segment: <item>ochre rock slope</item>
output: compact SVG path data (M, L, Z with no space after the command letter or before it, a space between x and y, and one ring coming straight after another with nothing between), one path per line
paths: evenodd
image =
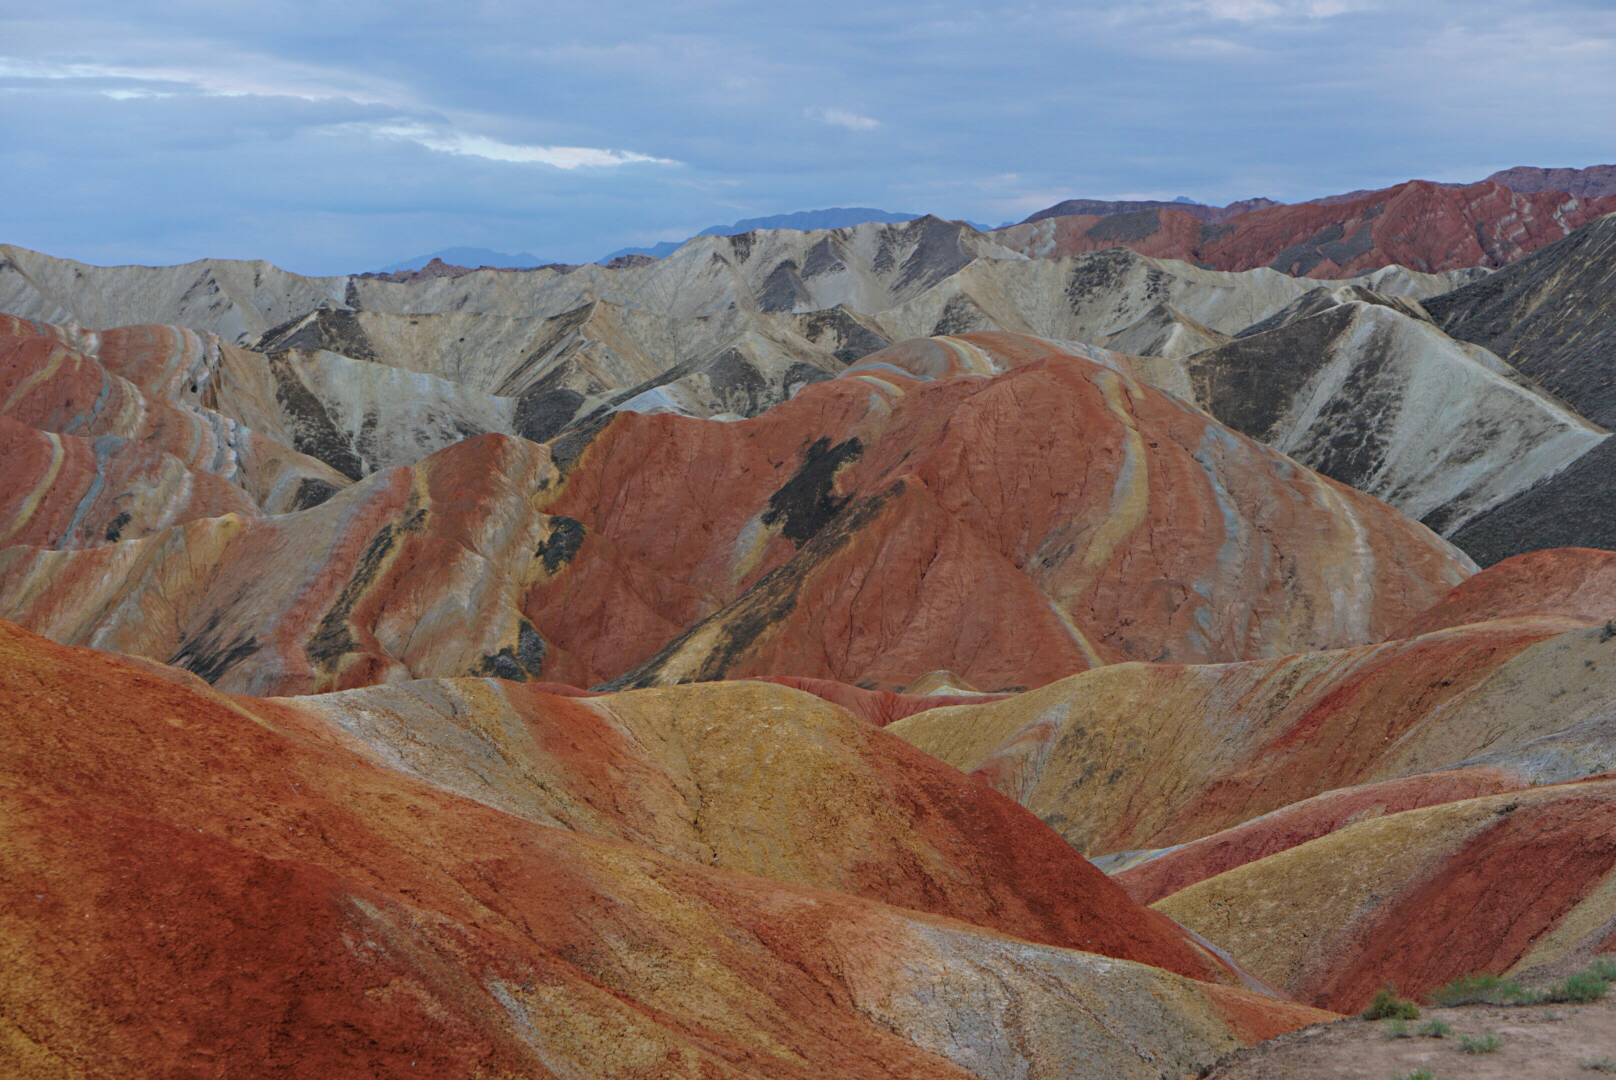
M531 822L633 843L690 863L836 891L967 921L1028 940L1138 960L1204 979L1235 982L1237 976L1170 923L1134 907L1122 890L1020 806L829 703L792 689L759 682L708 683L569 700L500 680L430 680L273 701L346 736L347 745L366 758Z
M791 676L754 676L755 679L799 689L834 703L879 727L883 727L899 719L934 708L960 704L981 704L1003 699L1009 695L999 694L984 695L955 693L935 694L902 693L882 690L871 690L831 680Z
M340 1077L962 1077L1013 1073L1154 1078L1202 1068L1226 1050L1329 1016L1240 989L1203 983L1135 962L1027 942L955 919L724 869L510 813L376 761L387 744L350 731L331 700L318 715L296 703L227 698L179 673L54 644L0 623L0 696L8 722L0 736L6 874L0 884L8 926L0 975L0 1066L26 1076L235 1075L244 1061L264 1075ZM658 711L635 707L577 729L560 712L527 739L581 737L547 762L553 768L611 766L591 735L649 733ZM1173 948L1186 939L1122 898L1107 921ZM566 702L514 687L530 718ZM887 737L845 713L841 729L874 741ZM478 720L462 716L436 733L470 735ZM969 799L968 783L933 788ZM760 685L744 693L801 696Z
M1602 779L1492 795L1413 810L1364 821L1177 891L1155 906L1237 952L1260 976L1303 1000L1345 1011L1358 1010L1389 979L1405 994L1420 995L1471 971L1526 973L1616 948L1616 780Z
M1506 770L1502 782L1524 786L1576 778L1612 770L1610 700L1616 693L1616 642L1602 628L1565 630L1562 620L1502 619L1373 646L1237 664L1193 667L1129 664L1100 668L998 703L937 709L896 722L886 729L1019 800L1090 857L1187 843L1330 791L1463 764Z
M1411 637L1441 629L1502 618L1537 616L1597 625L1616 620L1616 552L1582 548L1556 548L1527 553L1506 559L1459 584L1448 596L1397 630L1394 637Z
M1113 858L1124 866L1112 872L1114 879L1139 903L1154 903L1190 885L1326 835L1357 822L1408 810L1526 788L1530 782L1511 770L1483 765L1452 770L1443 770L1345 788L1304 799L1231 828L1171 848L1135 852Z
M1376 641L1439 599L1473 569L1466 557L1380 502L1315 475L1135 378L1104 349L1077 355L1044 340L1010 335L975 335L891 351L748 422L716 423L667 414L617 413L544 446L492 433L458 443L414 465L380 472L296 515L209 518L77 553L16 546L0 552L0 613L52 637L184 665L233 692L307 693L412 677L487 674L591 685L616 677L619 686L758 675L797 675L895 691L942 666L986 691L1038 685L1120 658L1221 661ZM985 376L907 369L935 349L980 359Z
M1124 246L1154 258L1184 260L1214 269L1241 271L1267 267L1301 277L1346 278L1392 264L1430 273L1473 267L1501 267L1565 236L1579 226L1616 209L1616 195L1579 199L1560 191L1516 192L1495 181L1455 188L1416 180L1342 202L1318 202L1265 207L1212 224L1181 210L1162 208L1101 217L1090 215L1053 217L992 232L1000 244L1033 257L1047 258Z

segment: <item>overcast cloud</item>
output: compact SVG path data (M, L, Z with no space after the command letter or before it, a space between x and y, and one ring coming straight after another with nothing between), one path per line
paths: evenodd
M585 5L476 0L346 0L342 3L58 0L0 18L0 240L97 263L169 263L207 256L263 258L307 274L358 271L451 245L482 246L573 262L743 218L840 204L1004 222L1068 197L1190 197L1214 203L1259 195L1290 201L1410 179L1473 180L1507 166L1616 163L1616 9L1609 0L1149 0L1017 4L600 0Z

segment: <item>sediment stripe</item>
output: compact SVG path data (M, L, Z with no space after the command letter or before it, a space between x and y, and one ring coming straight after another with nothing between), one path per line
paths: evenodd
M56 480L66 456L64 444L60 436L54 433L46 432L44 436L50 440L52 447L51 461L39 483L23 502L7 529L0 536L1 547L26 526L42 500Z

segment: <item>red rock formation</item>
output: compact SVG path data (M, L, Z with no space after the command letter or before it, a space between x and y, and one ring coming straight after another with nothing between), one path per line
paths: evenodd
M1347 521L1357 520L1400 581L1423 583L1465 575L1468 561L1359 493L1314 476L1153 388L1035 338L982 333L957 340L1017 365L997 377L920 381L901 367L915 350L906 346L872 355L846 377L810 388L759 419L720 430L671 417L614 419L584 451L550 509L615 540L624 557L717 596L738 550L757 551L747 591L629 677L628 682L790 673L899 690L924 670L945 666L987 690L1040 685L1064 673L1116 659L1216 661L1345 643L1368 627L1337 621L1348 606L1327 579L1358 595L1350 606L1371 625L1417 601L1411 592L1378 593L1375 570L1349 553ZM686 534L687 551L668 541L655 492L671 488L693 493L714 526ZM768 479L811 437L819 459L805 461L790 484ZM828 524L791 544L791 530L831 507L846 507ZM729 475L709 479L700 458L730 462ZM717 562L693 581L686 565Z
M217 341L177 327L136 326L96 333L39 324L9 316L0 316L0 415L43 431L92 439L108 435L137 445L113 454L168 455L193 475L223 478L241 489L254 507L273 512L298 508L309 485L330 493L349 482L323 464L247 428L206 406L207 349L218 350ZM163 517L134 523L133 535L158 527ZM97 357L103 348L108 356L104 364ZM197 479L208 491L217 486ZM113 490L109 499L126 494Z
M1203 880L1329 834L1357 822L1408 810L1526 788L1530 783L1507 770L1479 767L1404 777L1330 792L1294 803L1237 826L1175 847L1116 873L1113 878L1138 902L1148 905Z
M1578 958L1616 950L1616 780L1598 779L1442 804L1366 821L1182 889L1155 906L1205 933L1216 925L1222 942L1253 963L1259 974L1303 999L1345 1011L1357 1010L1388 980L1415 997L1472 971L1523 973L1577 964Z
M1397 630L1392 637L1411 637L1441 629L1494 619L1533 616L1559 620L1568 624L1599 625L1616 620L1616 552L1584 548L1553 548L1522 554L1503 560L1456 586L1444 599Z
M1303 277L1346 278L1393 263L1428 273L1477 266L1500 267L1567 235L1575 228L1616 209L1616 194L1580 200L1562 191L1516 192L1494 181L1454 188L1423 181L1411 181L1344 202L1296 204L1259 209L1212 226L1172 208L1108 218L1089 216L1057 217L993 232L999 242L1034 257L1053 257L1124 246L1151 257L1179 259L1217 270L1245 270L1266 266Z
M622 842L536 824L356 756L349 735L288 703L232 699L100 652L62 648L0 622L0 784L1 909L8 913L0 1005L14 1027L0 1054L13 1075L58 1075L79 1061L106 1075L235 1075L244 1061L266 1076L483 1076L966 1077L987 1046L1009 1047L1019 1066L1118 1074L1145 1055L1191 1071L1227 1048L1326 1016L1237 989L1196 983L1145 966L1022 942L965 923L808 887L718 870ZM1126 949L1190 957L1183 933L1115 892L1117 899L1090 909L1088 927L1111 926ZM950 995L980 1002L984 967L1007 1012L972 1011L972 1035L952 1034ZM1023 1011L1064 1034L1054 1039L1016 1017ZM848 717L845 731L887 738ZM1055 901L1078 910L1079 889Z
M931 351L906 347L747 422L713 423L672 415L617 414L544 447L495 434L465 440L411 467L383 471L297 516L196 521L117 548L58 554L15 548L0 553L0 611L55 638L187 665L234 691L296 694L424 675L494 674L589 686L644 664L626 682L789 674L896 691L941 666L988 691L1038 685L1114 659L1231 660L1376 640L1436 600L1470 571L1468 559L1375 499L1319 477L1105 363L1110 354L1071 355L1038 338L983 333L950 340L1003 375L933 379L904 368ZM23 408L75 370L100 382L104 369L70 349L52 376L20 397ZM40 400L57 409L79 392L65 385ZM29 353L48 369L49 344Z
M1333 791L1454 765L1492 748L1517 745L1608 711L1610 663L1592 630L1563 635L1535 620L1501 620L1376 646L1219 666L1119 665L1094 670L995 704L935 710L896 722L888 730L1023 803L1090 857L1186 844ZM1426 780L1411 793L1386 797L1416 799ZM1107 783L1087 782L1102 771Z
M79 548L145 535L187 521L229 514L256 516L259 510L246 493L215 474L191 470L176 458L145 443L109 436L90 439L41 431L0 415L0 460L5 462L5 479L0 496L0 546L27 545L48 548Z

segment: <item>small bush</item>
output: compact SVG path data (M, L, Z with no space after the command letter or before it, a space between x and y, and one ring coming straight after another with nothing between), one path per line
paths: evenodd
M1404 1075L1393 1077L1392 1080L1437 1080L1428 1069L1421 1068Z
M1412 1037L1408 1028L1406 1020L1399 1018L1383 1020L1381 1026L1385 1039L1392 1040Z
M1561 982L1549 988L1544 995L1543 1000L1554 1002L1583 1003L1593 1002L1603 997L1610 990L1610 982L1593 971L1589 970L1571 975Z
M1598 957L1590 964L1587 971L1608 982L1616 983L1616 959L1605 957Z
M1420 1027L1418 1035L1437 1038L1444 1038L1453 1033L1451 1025L1440 1019L1432 1019Z
M1479 1037L1465 1036L1460 1036L1460 1049L1466 1054L1482 1054L1494 1052L1501 1048L1503 1041L1499 1036L1493 1033L1487 1033Z
M1410 1000L1398 997L1394 987L1389 984L1376 992L1370 1004L1362 1015L1368 1020L1383 1020L1388 1019L1412 1020L1420 1018L1420 1012L1416 1003Z
M1443 987L1428 993L1426 997L1430 1004L1444 1006L1456 1006L1478 1004L1509 1005L1534 1003L1538 996L1515 981L1496 974L1481 972L1474 972L1459 977Z
M1608 1073L1616 1073L1616 1058L1607 1055L1602 1058L1585 1062L1579 1067L1584 1070Z

